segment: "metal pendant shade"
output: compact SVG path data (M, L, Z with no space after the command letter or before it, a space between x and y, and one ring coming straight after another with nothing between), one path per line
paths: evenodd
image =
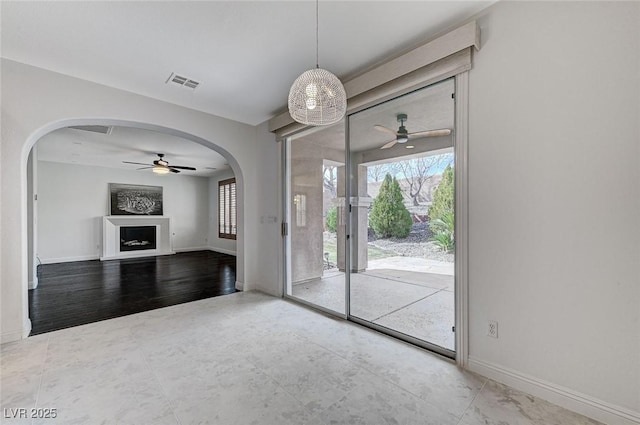
M288 98L288 106L290 114L294 120L303 124L320 126L336 123L344 117L346 110L346 94L343 85L335 75L324 69L316 68L307 71L300 75L294 82L290 90Z
M339 79L333 73L318 67L318 0L316 0L316 68L306 71L295 80L290 90L288 98L288 107L290 115L295 121L307 125L320 126L333 124L341 120L345 115L347 103L345 90Z

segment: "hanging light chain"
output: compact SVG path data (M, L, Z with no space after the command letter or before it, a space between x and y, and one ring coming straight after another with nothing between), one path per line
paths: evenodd
M296 79L290 89L288 99L289 113L294 120L305 125L329 125L340 121L346 113L346 95L344 87L338 78L330 72L319 67L319 0L316 0L316 68L305 72Z
M319 0L316 0L316 68L319 68Z

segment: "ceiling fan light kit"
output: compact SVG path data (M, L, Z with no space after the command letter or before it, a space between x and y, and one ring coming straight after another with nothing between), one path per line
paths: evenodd
M152 168L152 172L158 174L168 174L170 171L168 167L164 166L157 165Z
M345 116L347 103L345 90L339 79L332 73L318 66L318 0L316 0L316 68L306 71L296 79L290 89L288 99L288 108L291 116L295 121L307 125L320 126L333 124L341 120Z
M400 124L400 126L397 132L396 141L398 143L405 143L409 141L408 132L405 127L403 122L407 120L407 115L405 114L398 114L397 116L397 120Z
M451 134L451 129L443 129L429 130L410 133L409 134L404 124L408 118L407 114L400 113L395 116L400 125L397 131L395 131L387 127L380 125L374 125L374 129L394 136L395 138L383 145L380 149L387 149L391 148L397 144L402 144L406 143L411 139L432 137L447 136ZM413 145L407 145L405 149L412 149L416 147Z
M185 170L196 171L196 168L188 166L184 166L170 165L168 161L164 160L164 154L158 153L158 159L154 160L152 164L139 163L137 162L123 161L123 163L129 164L142 165L146 167L138 168L138 170L147 169L152 169L152 172L156 174L180 173L180 170Z

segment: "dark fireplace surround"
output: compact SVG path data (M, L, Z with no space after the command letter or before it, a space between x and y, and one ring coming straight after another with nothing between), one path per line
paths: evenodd
M120 226L120 252L146 250L154 250L157 248L156 233L156 226Z

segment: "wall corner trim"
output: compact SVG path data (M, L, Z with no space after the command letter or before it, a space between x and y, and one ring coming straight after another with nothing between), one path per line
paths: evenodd
M38 287L39 281L37 276L34 276L32 280L28 282L28 289L35 289Z
M470 356L467 369L493 380L543 399L565 408L609 425L635 425L640 424L640 413L590 396L556 384L539 379L529 375L482 360Z

